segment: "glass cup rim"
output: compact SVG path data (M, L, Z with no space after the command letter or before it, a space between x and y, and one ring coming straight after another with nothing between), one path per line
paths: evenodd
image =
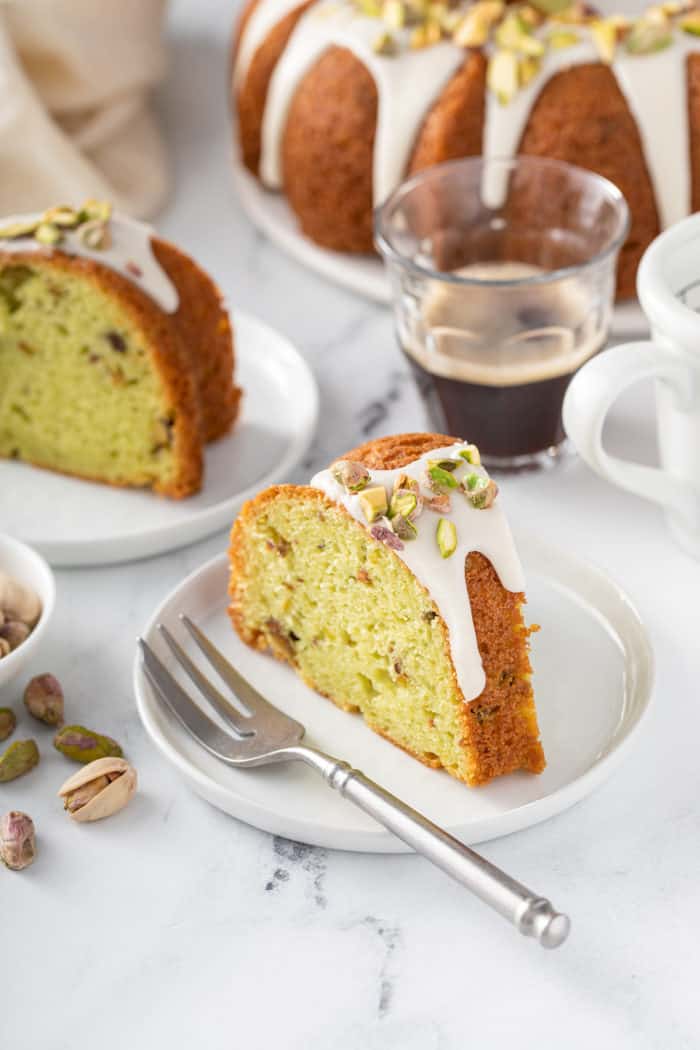
M551 158L520 154L513 157L484 157L480 155L450 160L419 171L402 182L374 211L374 232L375 242L383 258L390 260L423 277L458 286L503 288L541 285L579 274L603 261L618 251L626 239L630 228L629 206L623 194L612 181L588 169ZM418 185L453 169L483 167L491 163L508 165L514 168L519 166L558 169L598 186L613 205L618 215L617 229L603 248L582 262L522 278L495 279L478 277L468 277L422 265L397 250L392 244L385 230L387 214Z

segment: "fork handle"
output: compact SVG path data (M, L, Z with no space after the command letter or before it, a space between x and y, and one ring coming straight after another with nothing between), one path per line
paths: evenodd
M556 948L567 938L571 926L568 917L554 909L550 901L537 895L451 835L350 765L309 747L300 746L293 749L295 756L321 773L328 784L465 887L514 925L523 935L535 938L544 948Z

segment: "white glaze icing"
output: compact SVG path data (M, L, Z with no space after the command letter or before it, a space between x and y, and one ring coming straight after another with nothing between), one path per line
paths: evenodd
M405 48L406 31L394 32L400 52L391 58L375 54L371 45L383 28L379 20L361 16L350 3L320 0L301 17L276 67L269 86L262 131L261 179L271 188L282 188L281 143L290 102L301 79L325 50L334 45L349 48L365 65L377 85L378 117L373 163L373 197L377 205L402 181L414 142L425 116L447 82L464 60L465 52L448 42L417 51ZM652 55L630 55L618 48L612 68L637 122L662 226L668 226L688 213L690 209L689 138L687 111L686 55L700 50L698 41L678 31L670 48ZM547 51L540 73L506 106L500 105L493 94L488 91L483 154L492 157L511 157L516 154L530 111L546 81L558 72L580 63L600 61L585 27L575 27L582 40L576 47ZM259 0L242 36L234 81L241 85L255 52L274 24L300 4L294 0ZM639 13L638 4L600 0L596 5L604 16L628 7L631 14ZM484 191L496 206L506 187L493 182Z
M150 226L116 213L110 220L112 243L108 249L92 250L84 245L75 231L66 230L62 243L54 248L40 244L32 236L0 241L0 249L49 253L57 251L90 259L114 270L146 292L165 312L174 313L180 304L177 290L165 271L156 259L152 249L151 239L155 232ZM23 215L4 218L0 225L7 226L17 221L36 220L38 215Z
M500 498L487 510L476 510L460 492L454 492L449 519L456 525L458 544L455 554L445 560L441 557L436 541L436 530L439 520L445 517L425 507L416 521L417 539L405 542L402 550L396 552L429 593L448 627L452 657L461 691L466 701L479 697L485 685L485 677L477 643L470 605L464 579L465 559L470 552L478 551L490 560L503 586L513 592L524 591L524 575L506 517L500 505ZM372 485L384 485L390 496L397 475L405 474L420 481L429 460L455 457L467 445L460 443L444 448L432 450L419 459L399 469L370 471ZM348 493L336 481L328 469L312 478L311 485L342 506L358 521L369 528L359 503L359 496ZM486 472L461 460L454 477L461 478L464 473Z
M408 164L417 129L421 124L426 111L426 99L435 99L464 60L463 52L446 42L420 50L402 50L401 56L383 56L375 53L372 45L381 30L381 24L375 19L360 15L351 3L338 4L330 0L323 0L303 14L294 30L270 80L263 122L260 172L263 182L271 188L281 188L282 182L281 146L288 110L300 81L316 60L331 46L347 47L364 64L377 85L378 108L373 159L373 195L375 204L381 202L401 180ZM406 46L409 30L394 33L402 48Z
M611 67L637 123L647 166L653 187L662 228L675 223L690 212L690 166L686 66L687 55L700 50L698 42L678 32L671 46L655 54L632 56L619 47ZM582 30L578 30L582 41L573 47L548 52L537 76L506 105L502 105L491 91L487 92L483 152L485 157L510 158L517 153L530 113L546 82L558 73L578 65L600 62L595 46ZM485 201L492 207L498 207L505 197L505 183L492 177L484 188Z

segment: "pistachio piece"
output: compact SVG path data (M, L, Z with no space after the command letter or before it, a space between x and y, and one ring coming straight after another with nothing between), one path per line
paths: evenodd
M428 460L427 465L429 468L434 466L451 473L457 469L458 463L455 459L441 459L439 460Z
M90 250L100 251L110 249L112 242L111 232L107 223L100 220L96 219L87 222L80 226L78 230L78 235L79 239L84 246Z
M369 471L362 463L346 460L338 460L331 465L330 472L335 481L348 492L356 493L365 488L371 479Z
M464 449L459 450L459 456L471 464L477 466L481 464L481 459L478 447L473 444L469 444Z
M372 523L378 518L386 514L388 510L388 504L386 491L383 486L374 486L364 490L358 499L361 508L368 523Z
M404 550L404 545L400 538L395 534L386 518L381 520L383 521L373 525L369 533L377 540L394 550L399 551Z
M494 37L498 47L534 57L541 57L545 51L545 45L539 38L533 35L531 27L520 15L517 11L511 11L503 20L496 29Z
M498 486L493 480L485 476L476 474L471 474L464 478L462 484L465 494L473 506L477 509L488 509L494 502L498 492Z
M396 515L402 517L408 520L415 516L419 506L419 498L417 494L409 490L397 490L392 497L389 508L389 516L392 520Z
M57 245L61 242L63 235L59 227L52 223L41 222L34 233L35 240L41 244L47 246L53 246Z
M434 512L445 514L449 513L451 509L451 501L449 493L439 493L429 497L424 498L424 505Z
M500 104L507 105L515 96L519 87L518 60L516 55L513 51L502 49L494 52L489 61L487 72L487 83L490 90L494 93Z
M503 13L504 5L500 0L481 0L468 9L467 13L462 17L453 34L453 40L456 45L462 47L482 47L487 41L493 26Z
M571 0L530 0L530 4L538 11L545 15L559 14L567 10L571 5Z
M416 539L418 532L416 527L410 519L399 514L391 518L391 526L393 531L400 539L409 541Z
M9 811L0 820L0 859L9 869L18 871L27 867L34 861L36 853L34 823L28 815L19 811Z
M607 64L611 64L614 59L617 43L617 29L612 20L596 20L590 24L590 32L592 40L602 61Z
M0 637L7 641L11 650L15 649L26 640L30 633L30 629L23 621L8 620L0 626Z
M580 39L577 33L569 30L555 30L548 35L547 40L549 47L553 50L563 50L576 45Z
M430 19L424 22L413 30L409 39L409 45L410 49L415 50L431 46L439 42L442 37L442 28L439 21Z
M39 762L39 753L36 743L33 739L21 741L16 741L10 745L0 757L0 783L11 781L31 771Z
M700 14L691 14L683 18L679 22L679 27L684 33L696 36L700 36Z
M457 531L453 522L448 519L441 519L438 523L436 531L436 539L438 548L443 559L450 557L456 549L457 545Z
M54 738L54 747L71 760L86 764L90 763L99 758L108 757L122 757L122 750L118 743L108 737L91 731L79 725L65 726L57 732Z
M0 709L0 741L7 739L14 731L16 727L16 716L10 707L4 707Z
M384 31L375 38L372 43L372 49L377 55L391 56L396 53L396 44L394 38L388 31Z
M434 465L428 467L426 473L426 483L431 490L436 493L444 493L451 489L455 489L459 486L457 480L453 477L451 472L446 470L442 466Z
M672 42L672 34L667 24L645 16L634 23L625 39L625 48L629 54L644 55L658 52L668 47Z
M30 627L34 626L38 620L41 612L41 601L34 591L4 573L0 571L0 608L3 612L5 620L21 621Z
M520 89L526 87L534 78L540 72L542 60L538 58L526 56L521 56L518 61L518 81Z
M45 211L42 217L42 222L52 224L61 228L73 228L78 225L80 219L79 212L75 209L67 205L57 205Z
M382 6L382 19L390 28L399 29L405 25L406 21L406 7L402 0L385 0Z
M38 228L40 220L32 219L20 220L0 227L0 239L15 239L32 236Z
M109 817L126 806L135 793L137 785L137 775L135 769L121 757L104 757L90 763L67 779L58 792L64 801L64 808L72 819L79 822L89 822Z
M417 492L419 491L419 484L417 480L404 473L400 473L394 480L393 489L394 492L401 490L409 490Z
M105 223L109 221L112 215L112 204L108 201L101 201L93 199L88 199L83 205L80 211L80 222L82 223L91 220L96 220L100 222Z
M49 673L44 673L32 678L27 685L24 692L23 700L28 711L33 717L46 724L56 726L62 724L64 712L64 698L61 686L55 676Z

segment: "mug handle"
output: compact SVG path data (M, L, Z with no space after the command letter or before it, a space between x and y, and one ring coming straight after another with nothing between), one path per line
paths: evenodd
M564 428L585 462L603 478L630 492L654 502L679 515L694 527L700 519L700 495L690 484L660 468L645 466L608 454L603 447L602 437L604 422L611 407L624 390L640 380L654 378L669 385L675 394L678 411L690 411L694 402L695 377L690 366L655 343L645 341L616 346L589 360L572 379L566 394L563 407Z

